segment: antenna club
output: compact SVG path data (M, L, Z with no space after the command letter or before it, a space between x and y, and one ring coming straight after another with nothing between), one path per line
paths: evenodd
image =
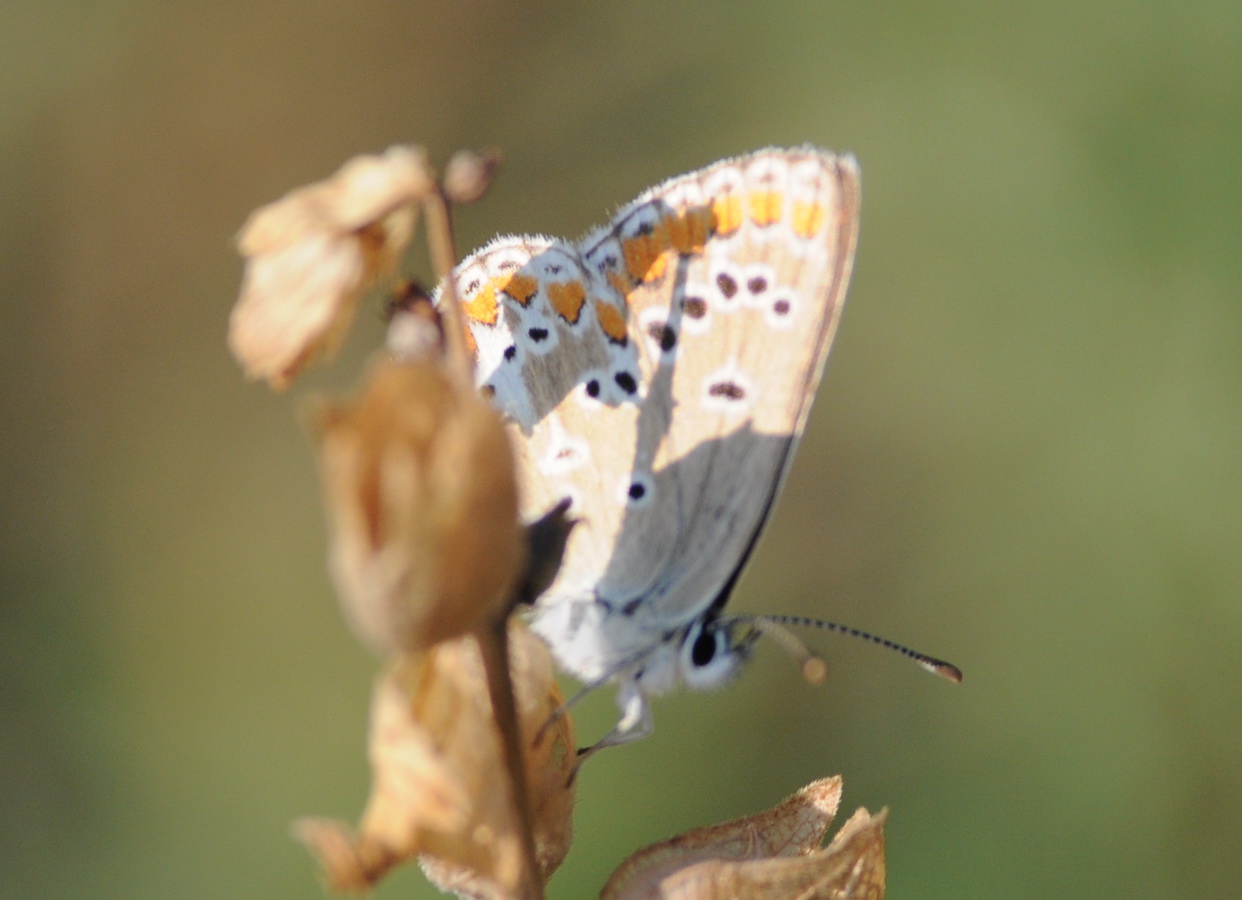
M828 675L828 665L824 660L816 656L811 656L804 661L802 665L802 674L805 681L812 686L820 686L826 682Z
M947 662L936 660L929 660L924 667L933 673L941 676L955 683L962 683L963 679L963 674L959 668Z

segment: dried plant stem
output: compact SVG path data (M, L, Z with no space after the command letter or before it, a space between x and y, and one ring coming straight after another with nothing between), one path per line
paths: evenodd
M452 272L457 262L448 203L442 191L438 189L429 193L424 201L424 215L431 261L436 278L441 286L441 298L438 307L444 320L450 372L468 389L473 389L473 362L466 343L466 325L460 305L457 300Z
M522 751L522 740L519 728L510 667L507 615L499 615L484 622L475 632L484 666L493 713L509 778L511 797L518 823L518 835L521 843L523 896L529 900L543 900L543 891L536 855L532 824L532 816Z
M520 882L523 886L522 896L528 900L543 900L543 891L536 856L531 813L510 665L508 638L508 614L511 610L506 606L503 613L486 619L475 632L484 666L493 713L509 778L511 798L518 824L522 870ZM444 321L449 369L465 390L473 390L473 362L466 343L466 323L456 296L453 274L456 258L448 201L441 189L428 194L424 202L424 214L432 267L442 290L439 308Z

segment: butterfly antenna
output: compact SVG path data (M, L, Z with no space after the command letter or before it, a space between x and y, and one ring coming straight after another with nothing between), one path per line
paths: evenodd
M926 670L959 684L964 679L961 670L952 664L919 652L880 636L845 625L800 616L766 615L740 618L764 634L772 637L789 650L788 640L794 641L810 657L818 659L805 648L797 638L781 626L809 627L838 633L875 643L910 659ZM778 637L777 628L787 637ZM803 661L804 675L807 663Z
M788 653L799 666L805 680L812 685L820 685L826 681L828 673L827 662L811 650L792 632L781 624L768 617L746 616L737 616L730 619L750 626L754 629L746 643L751 643L760 636L768 637Z

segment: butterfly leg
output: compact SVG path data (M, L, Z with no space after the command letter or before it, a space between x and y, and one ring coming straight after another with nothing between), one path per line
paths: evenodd
M650 704L646 695L635 684L621 687L619 699L622 711L622 715L616 726L596 743L579 751L577 763L579 767L590 756L607 747L615 746L643 738L651 734L654 727Z

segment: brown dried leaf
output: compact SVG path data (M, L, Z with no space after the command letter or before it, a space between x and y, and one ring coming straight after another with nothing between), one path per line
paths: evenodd
M488 404L432 362L382 362L375 367L361 396L354 403L321 407L316 424L331 534L330 565L345 616L361 639L382 654L417 651L472 630L481 618L509 601L525 560L525 538L519 522L517 491L510 446L501 420Z
M294 821L291 830L293 836L308 847L318 860L326 884L333 892L350 893L362 893L372 888L385 871L398 862L388 848L380 844L358 840L351 827L347 823L331 819L309 817Z
M356 891L372 887L392 865L421 854L425 868L441 887L484 897L512 897L519 873L520 845L478 648L471 637L438 645L421 658L403 657L377 683L373 706L370 752L373 772L373 791L356 838L344 824L306 819L294 828L319 858L331 888ZM552 676L552 663L545 646L518 622L510 624L512 666L532 809L537 858L544 882L568 853L574 790L570 781L575 753L572 726L564 719L537 746L533 738L563 700Z
M241 294L230 318L229 346L249 377L266 379L275 389L283 389L301 369L320 356L334 352L342 341L361 297L379 278L392 271L411 237L415 218L415 203L435 186L421 148L394 146L381 156L357 157L327 180L297 189L252 214L239 236L239 249L247 259Z
M883 812L874 817L859 809L825 849L817 849L839 804L841 785L839 777L814 782L769 811L716 826L703 828L642 850L630 857L611 877L601 896L610 900L638 900L642 898L677 898L681 900L712 900L741 897L775 900L786 898L818 898L882 900L884 893Z

